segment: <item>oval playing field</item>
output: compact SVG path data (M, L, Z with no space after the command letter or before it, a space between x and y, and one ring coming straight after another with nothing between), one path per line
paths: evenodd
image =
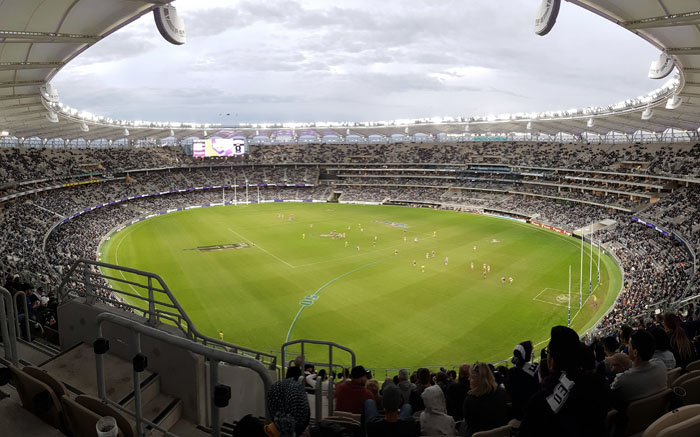
M137 223L112 236L101 248L102 261L160 274L201 332L216 337L222 329L226 341L267 352L278 349L287 340L303 338L333 341L355 350L360 364L374 368L458 365L463 362L503 360L509 357L515 344L528 339L537 344L547 339L550 327L567 323L568 265L572 265L572 326L580 332L593 325L613 302L622 282L619 269L609 257L602 253L598 285L598 252L590 259L588 244L584 251L582 308L579 312L580 240L525 224L499 218L446 211L401 207L312 203L275 203L261 205L212 207L167 214ZM596 299L588 299L589 274ZM489 267L484 279L483 264Z

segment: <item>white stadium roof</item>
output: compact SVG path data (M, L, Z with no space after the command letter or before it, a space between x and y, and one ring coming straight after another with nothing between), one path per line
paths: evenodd
M624 134L631 140L636 132L660 133L673 129L696 141L700 122L700 4L694 0L567 0L633 32L658 48L662 56L649 72L661 79L659 88L644 96L634 97L619 103L574 110L451 119L401 120L365 123L302 123L223 126L211 124L158 123L114 120L85 113L63 105L49 83L61 68L92 45L147 13L168 4L173 0L0 0L0 134L21 138L107 140L174 137L181 139L192 136L275 136L280 131L291 131L293 136L308 134L320 137L327 135L389 136L398 134L463 135L466 131L478 135L493 135L519 133L539 133L552 136L562 133L576 137L604 136L612 132Z

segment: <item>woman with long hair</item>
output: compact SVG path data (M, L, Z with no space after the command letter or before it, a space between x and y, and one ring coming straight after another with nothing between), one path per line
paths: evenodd
M469 437L476 432L488 430L507 424L506 397L505 390L496 383L492 370L487 364L477 362L472 366L469 379L470 387L463 405L464 417L464 422L459 434L464 437Z
M663 316L663 324L670 341L670 348L675 358L676 366L685 368L687 364L693 361L695 357L693 346L689 340L685 331L681 326L680 318L675 313L665 313Z

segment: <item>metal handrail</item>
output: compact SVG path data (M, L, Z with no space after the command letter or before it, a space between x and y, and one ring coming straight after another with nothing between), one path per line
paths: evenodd
M19 358L17 350L16 323L14 313L13 297L8 290L0 286L0 331L5 352L5 358L16 366L19 366Z
M286 351L287 347L297 344L301 344L301 356L305 364L310 362L305 361L305 344L323 345L328 346L328 363L313 362L313 364L328 367L330 373L334 367L339 367L343 368L343 366L333 362L333 349L336 348L349 353L351 358L351 367L356 367L356 358L355 354L351 349L333 342L304 339L299 339L284 343L281 348L282 375L286 375L287 362L286 357ZM334 408L333 401L334 381L329 374L328 403L328 416L332 415ZM317 406L322 405L322 392L320 388L320 383L318 380L315 391L315 401ZM317 421L322 420L322 412L320 406L316 410ZM340 379L342 380L342 373Z
M221 428L218 408L215 405L214 388L218 383L218 366L221 361L232 365L251 369L259 375L263 382L265 393L266 417L270 419L267 398L272 382L267 369L257 360L232 353L210 348L204 345L189 340L114 314L105 312L97 315L97 338L102 338L102 327L105 322L114 324L127 329L131 332L131 352L135 355L141 353L141 334L156 339L204 357L209 361L210 379L209 395L212 407L210 411L210 422L212 429L212 436L217 437L221 436ZM141 405L141 384L139 372L133 371L133 377L135 414L137 434L142 437L143 433L142 427L144 420L142 416ZM102 400L111 404L117 404L106 397L104 361L102 354L95 354L96 362L98 397Z
M277 357L273 354L267 353L225 342L208 336L200 332L159 275L152 273L91 260L79 259L74 262L69 271L64 277L58 289L57 294L60 301L67 300L70 294L76 294L94 300L98 300L118 307L122 307L142 315L150 326L156 326L164 321L170 322L184 333L187 338L205 345L222 349L246 356L253 357L273 369L277 366ZM146 279L145 284L103 273L100 269L108 269L135 275ZM121 295L140 301L143 306L134 305L126 301L120 301L112 297L100 295L99 290L106 291L114 296ZM133 289L134 293L127 292L111 286L109 281L127 285ZM140 295L139 290L147 291L148 297Z

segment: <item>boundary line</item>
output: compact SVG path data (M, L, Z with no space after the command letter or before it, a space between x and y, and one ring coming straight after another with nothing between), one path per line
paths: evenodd
M252 245L257 248L281 262L293 269L297 268L296 267L268 251L256 244L251 240L247 238L239 233L229 228L228 229L229 231L246 240Z
M358 271L385 261L383 260L381 261L377 261L359 267L351 271L345 273L327 282L314 292L311 296L318 296L321 291L336 281ZM288 331L287 336L285 342L288 342L291 336L294 327L298 319L303 311L308 305L302 305L298 311L292 322Z

